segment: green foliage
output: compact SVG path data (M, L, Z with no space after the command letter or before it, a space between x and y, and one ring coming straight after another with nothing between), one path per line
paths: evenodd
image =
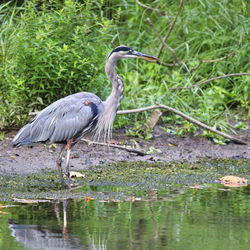
M38 8L35 1L26 1L22 9L18 9L15 5L11 7L16 15L8 24L2 34L4 41L4 49L5 53L2 53L3 60L1 64L1 79L2 83L1 88L3 94L0 101L3 104L0 112L3 116L8 113L15 123L19 122L14 118L18 116L23 119L29 117L20 114L26 113L30 110L39 109L60 98L70 94L84 90L94 92L101 96L103 95L103 86L95 82L106 82L100 76L103 71L104 64L103 60L107 51L106 40L110 39L108 31L112 26L110 21L101 18L91 11L92 6L90 2L83 5L74 1L65 1L62 6L51 0L51 5L44 3ZM12 120L5 121L11 124Z
M0 5L0 38L1 42L0 63L0 87L2 94L0 98L0 126L24 123L29 119L28 112L35 109L41 109L50 103L64 96L80 91L92 91L105 100L110 90L104 71L105 57L109 50L122 43L135 49L156 56L161 43L146 20L149 16L160 35L164 37L174 19L179 6L179 1L143 1L144 4L163 11L166 15L162 16L158 13L141 7L134 0L116 1L80 1L32 0L18 5L8 2ZM242 76L226 78L210 82L195 88L187 89L173 89L177 87L188 87L213 77L233 73L248 72L250 67L249 56L250 52L249 39L249 20L246 0L239 1L191 0L184 2L184 6L180 12L173 30L168 38L167 43L175 52L181 63L175 67L165 67L142 61L118 62L117 72L123 77L125 85L125 92L120 109L126 109L143 107L157 102L171 106L213 127L225 132L231 127L228 123L226 117L234 118L241 122L236 110L245 111L241 117L248 118L248 113L250 102L250 76ZM193 132L198 128L172 113L164 113L162 119L164 123L168 123L178 135L182 136L187 132ZM130 125L131 120L146 120L149 113L145 112L141 115L117 116L115 127ZM159 59L165 63L172 63L172 54L164 47ZM226 58L215 62L202 63L198 68L194 69L199 64L200 60L209 60L221 58L228 55L234 51L236 52ZM204 136L216 138L214 134L208 133Z
M142 122L136 121L133 127L127 130L126 135L132 136L135 137L144 138L142 139L148 140L152 139L153 135L152 133L152 129L145 124L140 123Z
M161 150L153 147L151 146L147 152L147 154L160 153L161 153Z
M214 81L196 88L175 90L176 87L187 87L216 76L232 73L249 71L250 65L248 56L250 52L249 39L249 20L246 9L246 1L241 1L240 7L237 1L189 1L184 3L184 7L166 44L172 47L181 62L181 66L171 68L161 67L151 64L138 62L141 69L136 73L130 69L138 65L133 65L128 68L120 67L127 84L122 109L146 106L157 102L171 106L219 130L226 132L229 127L226 117L235 117L231 110L240 109L247 113L249 109L250 91L250 76L232 77ZM126 23L133 32L126 33L126 38L136 47L142 47L144 51L156 55L161 44L151 27L147 23L146 18L150 17L158 32L164 37L170 25L166 18L160 17L158 13L139 7L135 4L136 14L126 14L127 18ZM194 132L198 127L173 114L165 113L163 120L172 126L181 125L174 129L176 134L181 136L187 132ZM148 1L147 5L164 11L168 10L168 17L173 21L180 1L174 1L166 5L166 1L154 1L154 5ZM236 49L235 53L223 60L213 63L203 63L195 70L190 70L198 65L201 59L208 60L221 58L231 53ZM171 53L164 47L159 59L166 63L172 63ZM120 41L125 40L123 30L124 26L120 25L118 31ZM206 136L225 142L226 140L211 133L206 132ZM237 49L241 35L243 40ZM143 120L147 114L143 114ZM246 114L245 118L250 117Z
M4 136L5 134L3 130L1 133L0 131L0 140L1 142L4 138Z

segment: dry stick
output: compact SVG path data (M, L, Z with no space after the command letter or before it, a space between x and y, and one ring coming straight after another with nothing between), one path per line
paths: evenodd
M176 55L174 50L169 46L166 43L157 31L152 22L150 18L147 18L147 20L150 25L154 31L158 38L161 42L171 53L173 57L173 64L176 65L176 61L177 62L179 61Z
M168 38L174 27L179 14L182 8L184 0L181 0L174 20L171 24L169 29L166 35L163 39L163 41L158 52L157 57L158 59L162 51L165 42Z
M94 144L104 146L112 147L124 150L130 152L135 153L142 156L147 155L147 153L141 151L136 149L128 148L123 146L111 144L99 142L87 140L88 139L81 139L81 141L83 141L89 144Z
M190 122L195 124L203 128L215 133L236 143L241 144L247 145L247 143L237 138L224 133L212 128L205 124L200 122L181 112L175 109L168 106L156 103L155 105L150 106L142 108L130 110L120 111L117 112L117 114L126 114L140 112L149 110L153 109L162 108L174 113L182 117Z
M208 83L215 80L226 78L233 76L239 76L246 75L250 75L250 73L245 72L243 73L233 73L221 76L219 76L212 78L209 79L194 85L184 87L180 87L170 88L170 90L184 89L188 89L200 86L201 85Z
M156 63L165 67L168 67L172 68L177 66L180 64L175 64L171 63L173 64L169 64L162 62L159 61Z
M139 1L137 0L136 0L137 4L146 9L148 9L152 11L154 11L158 13L162 16L166 16L168 18L163 11L160 10L155 8L150 7L146 5L145 5Z
M190 73L194 71L200 67L203 62L203 60L200 60L198 65L194 67L189 70L190 72Z
M240 47L242 42L243 34L244 33L242 29L239 41L237 46L232 52L225 56L220 58L208 60L202 60L204 59L200 60L200 61L198 65L191 69L190 70L191 73L193 71L200 67L201 64L204 63L212 63L221 61L235 54Z
M212 63L220 61L225 59L231 56L236 53L239 48L240 48L242 41L243 34L243 30L242 29L239 41L237 46L232 52L225 56L217 59L206 60L202 60L202 62L207 63Z

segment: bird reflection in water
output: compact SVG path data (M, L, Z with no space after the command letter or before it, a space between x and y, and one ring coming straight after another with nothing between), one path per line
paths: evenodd
M63 207L63 216L60 215L60 207L61 201L56 201L54 208L55 215L59 230L43 225L19 224L14 220L9 220L9 228L11 231L11 235L19 242L23 244L25 248L38 249L86 249L107 249L104 241L94 235L88 234L89 244L83 245L77 237L69 232L67 228L67 207L69 201L66 199L62 201Z

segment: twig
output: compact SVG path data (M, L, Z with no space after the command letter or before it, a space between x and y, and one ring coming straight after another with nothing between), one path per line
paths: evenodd
M144 152L136 149L128 148L123 146L111 144L99 142L87 140L88 139L81 139L81 141L83 141L89 144L94 144L104 146L112 147L124 150L130 152L135 153L141 156L147 155L148 154Z
M190 72L191 73L200 67L203 62L203 60L200 60L198 65L194 67L189 70Z
M161 45L157 55L157 57L158 59L161 53L165 42L168 38L170 35L170 34L174 27L179 14L182 8L184 0L181 0L174 20L171 24L169 29L166 35L163 39L163 43Z
M191 73L193 71L200 67L201 64L204 63L213 63L221 61L235 54L240 47L242 42L243 34L244 33L242 29L239 41L237 46L232 52L225 56L220 58L208 60L202 60L204 59L200 60L200 61L198 65L191 69L190 70Z
M154 11L161 15L162 16L166 16L168 18L163 11L160 10L155 8L150 7L146 5L145 5L139 1L137 0L136 0L137 4L146 9L148 9L152 11Z
M241 144L247 145L247 143L235 137L229 135L217 130L212 128L205 124L200 122L181 112L175 109L168 106L156 103L155 105L150 106L142 108L130 110L120 111L117 112L117 114L124 114L135 113L149 110L153 109L162 108L174 113L182 117L190 122L195 124L203 128L215 133L236 143Z
M160 35L154 26L150 18L147 18L147 20L150 25L154 31L160 41L161 41L162 45L166 47L171 53L173 57L173 63L175 66L178 61L179 63L179 61L176 55L174 50L168 45L166 43Z
M221 76L219 76L212 78L209 79L194 85L184 87L180 87L170 88L170 90L184 89L188 89L200 86L201 85L208 83L215 80L226 78L230 77L235 76L250 75L250 73L246 72L242 73L233 73Z
M212 63L220 61L225 59L231 56L236 53L239 48L240 48L242 41L243 34L243 30L242 29L239 41L237 46L232 52L225 56L220 58L208 60L202 60L202 62L207 63Z
M163 62L158 61L157 64L161 65L165 67L173 68L177 66L181 66L180 65L179 63L175 64L171 63L172 64L168 64Z

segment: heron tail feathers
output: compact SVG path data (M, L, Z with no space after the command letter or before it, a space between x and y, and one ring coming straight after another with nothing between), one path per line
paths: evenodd
M26 125L22 128L21 128L12 141L12 143L13 145L18 147L19 146L32 143L30 139L30 128L31 124L28 124Z

